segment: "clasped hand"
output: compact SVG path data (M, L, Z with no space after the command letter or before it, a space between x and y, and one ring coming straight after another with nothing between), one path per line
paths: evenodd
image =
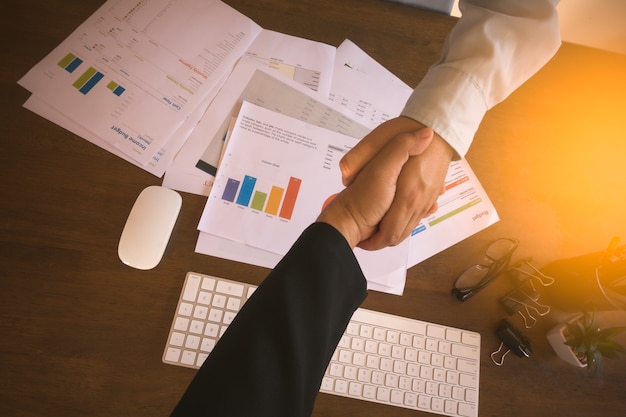
M359 142L340 162L343 183L347 187L322 212L318 220L331 224L344 235L351 247L360 247L367 250L374 250L396 245L406 238L422 219L437 210L437 198L443 191L444 180L453 154L452 148L429 128L409 118L399 117L382 124Z

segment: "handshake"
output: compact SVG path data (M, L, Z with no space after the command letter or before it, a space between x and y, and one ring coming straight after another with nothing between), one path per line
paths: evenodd
M406 238L421 220L437 210L437 199L444 189L444 180L454 153L453 149L431 129L409 118L398 117L382 124L360 141L340 162L343 183L347 187L333 199L320 214L317 220L332 225L345 237L351 248L358 247L367 250L374 250L396 245Z

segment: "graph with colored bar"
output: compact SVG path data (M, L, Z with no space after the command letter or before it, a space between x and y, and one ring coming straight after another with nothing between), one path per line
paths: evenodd
M257 189L257 178L246 174L242 180L228 178L221 197L222 200L233 203L275 216L278 215L281 219L291 220L295 207L302 180L295 177L290 177L286 187L276 185L272 185L269 190L265 190Z
M84 95L86 95L106 76L91 65L86 70L79 75L71 85ZM64 58L59 61L57 65L72 75L83 63L83 60L72 53L68 53ZM107 85L107 88L115 95L120 97L126 89L114 81L110 81Z

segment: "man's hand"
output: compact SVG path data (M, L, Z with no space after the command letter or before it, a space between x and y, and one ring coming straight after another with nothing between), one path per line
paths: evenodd
M396 191L392 204L380 223L376 239L380 243L385 242L392 246L404 240L419 223L421 219L434 213L437 209L437 198L443 193L445 177L454 153L453 149L438 135L433 133L433 137L424 151L410 157L408 161L404 164L397 180ZM402 135L419 132L423 129L433 132L422 124L412 119L404 117L398 117L382 124L359 142L340 162L344 185L349 186L359 177L364 169L389 142ZM382 175L382 168L378 173Z
M351 178L349 186L334 198L319 216L318 221L329 223L342 233L351 247L359 246L365 249L374 250L399 243L397 235L390 238L388 234L379 232L379 224L388 212L397 195L397 190L403 169L409 161L429 147L433 138L433 133L431 129L423 129L396 135L379 146L376 151L359 169L358 175Z

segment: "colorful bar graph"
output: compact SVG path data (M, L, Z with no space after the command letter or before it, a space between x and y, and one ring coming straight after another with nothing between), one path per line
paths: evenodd
M254 194L250 207L255 210L262 211L267 197L267 193L262 192L258 191L255 191Z
M254 177L247 175L244 178L236 203L243 206L248 206L250 202L252 195L257 179Z
M239 187L240 181L229 178L227 181L227 183L222 196L222 199L230 202L234 202L235 198L237 192Z
M82 64L83 60L77 57L73 54L72 53L68 53L62 60L58 62L58 65L62 68L64 68L67 72L71 73Z
M263 211L268 214L277 215L281 218L289 220L292 218L301 184L301 180L291 176L286 188L274 185L272 185L269 194L264 190L258 190L254 188L257 186L257 178L249 175L245 175L243 181L231 178L228 178L221 198L226 201L250 208L259 211Z
M286 219L291 219L295 205L297 197L301 184L301 180L291 176L286 190L285 196L279 215L279 217Z
M284 188L275 186L272 186L271 190L265 211L267 214L277 215L284 192Z
M112 81L107 84L107 88L113 92L116 96L121 96L122 94L125 90L126 89L113 81Z
M103 74L92 67L89 67L72 85L79 90L82 94L86 95L104 76Z

